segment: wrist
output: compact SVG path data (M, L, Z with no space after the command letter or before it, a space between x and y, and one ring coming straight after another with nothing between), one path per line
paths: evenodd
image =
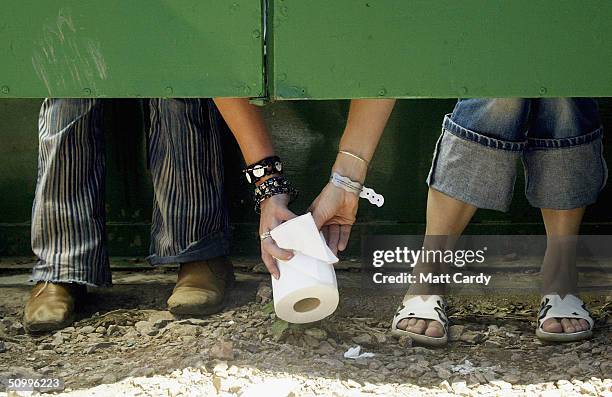
M363 184L365 180L367 173L367 163L360 160L352 157L339 154L332 168L332 172L335 172L352 180L359 183Z
M283 193L285 194L280 194L269 197L265 199L260 203L260 207L261 211L267 210L266 209L270 206L275 206L273 205L286 207L289 205L290 201L290 195L287 193Z
M269 156L247 166L242 170L248 182L254 184L258 185L273 176L277 176L283 173L282 168L282 162L278 156Z
M288 196L290 202L297 198L298 192L290 183L286 178L281 175L276 176L272 176L254 188L255 213L260 213L261 204L274 196L283 195ZM284 198L280 199L284 201Z
M362 159L368 164L371 160L374 153L367 142L341 139L338 147L338 151L344 151L350 153L350 154ZM360 132L353 129L348 129L348 128L344 130L343 136L354 135L360 135L365 137L369 134L364 131Z
M281 175L280 173L277 173L273 174L267 175L263 177L258 181L255 184L255 186L260 186L262 183L271 178L276 177Z

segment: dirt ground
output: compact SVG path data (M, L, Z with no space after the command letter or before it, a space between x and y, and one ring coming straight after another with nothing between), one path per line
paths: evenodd
M612 305L610 295L592 294L585 297L596 320L595 336L589 341L558 345L542 343L535 338L534 331L538 295L457 295L450 297L451 341L448 347L436 349L413 346L410 339L396 340L389 335L390 322L404 292L399 288L384 292L363 288L361 274L353 269L337 271L341 300L338 310L330 317L318 323L300 326L290 325L276 318L270 303L271 295L269 276L255 271L242 269L224 312L204 318L175 318L165 310L165 302L172 289L176 274L174 269L140 270L118 270L114 272L115 286L110 289L90 289L87 299L80 303L78 320L74 326L52 334L31 336L24 333L21 323L21 312L31 287L25 282L28 274L17 268L0 273L0 378L60 378L65 384L53 393L72 396L221 395L233 396L480 395L593 395L612 396ZM375 357L352 359L343 356L348 349L358 345ZM32 395L25 392L9 392L9 395Z

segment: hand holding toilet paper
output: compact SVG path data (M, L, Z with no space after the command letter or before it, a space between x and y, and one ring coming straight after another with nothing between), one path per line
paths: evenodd
M336 277L333 264L339 261L328 247L322 234L317 230L312 214L308 213L283 223L269 232L271 236L280 248L293 250L295 254L289 261L277 260L281 278L277 280L272 277L272 283L275 312L279 318L292 323L306 323L320 320L332 314L337 307L339 300Z

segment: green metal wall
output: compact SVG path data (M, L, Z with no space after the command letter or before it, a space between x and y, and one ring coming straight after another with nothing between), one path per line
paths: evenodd
M273 99L323 99L364 97L439 98L473 97L612 96L612 23L612 2L608 0L307 0L268 0L267 19L269 39L267 65L264 65L264 0L1 0L0 13L0 98L47 97L207 97L220 96L269 97Z
M608 0L435 0L271 0L271 95L276 98L293 99L319 99L361 97L409 97L446 98L467 97L610 96L612 88L612 23L612 2Z
M455 100L399 100L374 159L367 182L387 197L383 208L362 205L351 248L352 255L358 255L359 236L365 233L422 233L425 213L426 193L425 179L429 168L434 145L440 131L442 115L452 110ZM142 111L139 100L106 101L107 168L107 195L108 229L111 254L123 256L138 256L147 254L151 195L151 185L146 167ZM348 101L286 101L270 104L263 108L279 154L285 159L287 174L301 190L301 196L292 209L302 213L326 182L348 109ZM36 175L37 120L40 100L1 100L0 106L0 256L29 254L29 220ZM240 173L241 159L233 138L225 132L225 171L234 240L234 253L238 255L257 255L257 218L253 212L247 186ZM538 211L530 207L524 198L522 180L518 180L515 192L515 199L509 213L480 211L469 231L473 233L527 234L543 232ZM608 186L603 192L598 203L589 209L583 229L585 233L612 233L612 187ZM612 130L612 99L600 99L606 130ZM608 162L612 165L612 144L605 138Z
M261 0L42 0L1 0L0 9L0 97L91 97L234 96L255 97L264 95L263 60L263 25Z

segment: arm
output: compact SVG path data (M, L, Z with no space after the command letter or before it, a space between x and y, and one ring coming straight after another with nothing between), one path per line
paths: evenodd
M236 139L246 163L250 165L274 154L274 149L262 116L256 106L249 103L248 99L240 98L215 98L214 101ZM289 200L288 195L283 194L268 198L261 205L261 211L259 231L260 235L269 231L284 221L296 217L287 207ZM271 238L267 238L261 242L261 249L262 259L270 272L275 278L279 278L279 273L275 258L289 260L294 254L290 251L280 249Z
M246 163L251 164L267 157L274 155L274 149L262 116L256 106L250 104L248 99L244 98L214 98L214 102L228 125L237 141Z
M339 150L349 152L367 161L367 163L353 157L338 152L332 171L363 184L367 175L368 165L374 153L395 103L394 99L365 99L363 100L352 100L346 126L339 145ZM349 240L351 228L356 218L359 197L355 194L328 183L310 207L317 226L322 229L331 250L336 253L345 249Z

